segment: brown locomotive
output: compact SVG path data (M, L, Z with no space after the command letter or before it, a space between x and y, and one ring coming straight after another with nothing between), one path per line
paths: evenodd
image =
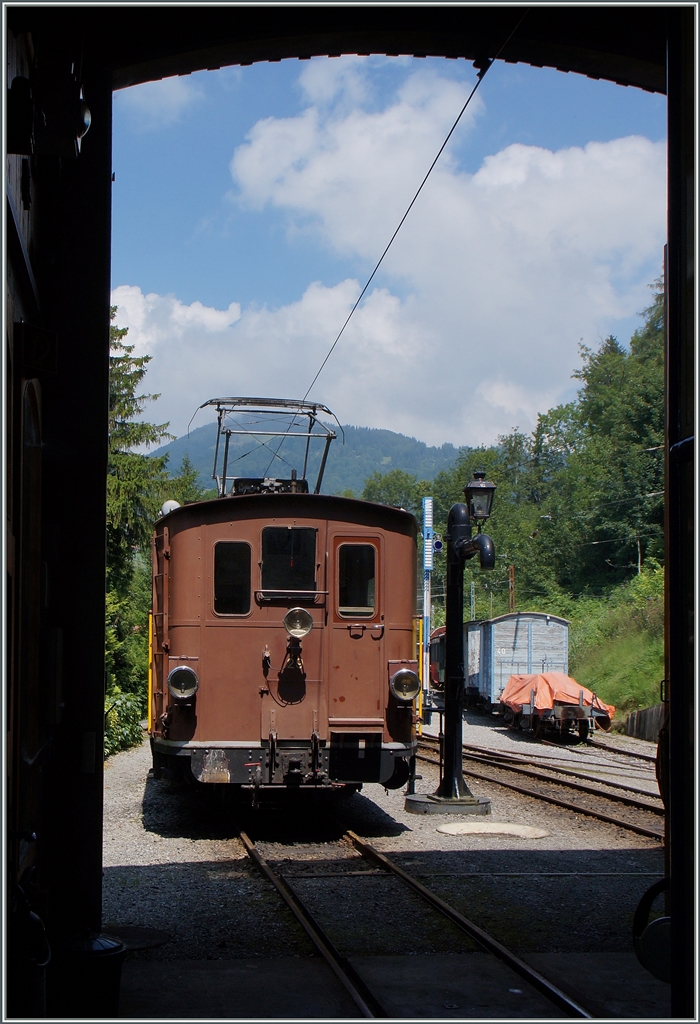
M416 746L414 701L420 690L412 629L416 586L416 519L406 511L365 501L319 494L320 481L332 433L325 425L316 433L319 412L330 413L319 404L243 399L212 400L219 413L218 457L225 436L224 472L217 477L219 498L180 506L167 502L154 534L152 655L149 688L149 725L156 772L167 757L188 758L192 776L200 782L232 784L258 792L268 786L320 787L355 786L372 781L396 789L407 781ZM234 414L239 423L246 413L278 415L284 403L297 419L308 416L303 475L285 479L228 477L226 467L230 436L226 417ZM305 477L309 443L317 435L326 442L315 493L309 493ZM289 431L257 431L257 436L288 436Z

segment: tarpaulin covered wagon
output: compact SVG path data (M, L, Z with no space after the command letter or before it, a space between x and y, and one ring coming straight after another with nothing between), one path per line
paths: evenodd
M581 739L585 739L594 727L609 730L615 710L614 706L605 704L591 691L560 671L532 675L511 675L500 697L505 721L513 727L532 731L539 737L546 731L557 731L563 736L575 726Z

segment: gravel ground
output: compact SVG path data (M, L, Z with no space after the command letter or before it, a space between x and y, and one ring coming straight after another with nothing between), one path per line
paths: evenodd
M414 815L404 811L404 793L367 784L361 793L336 804L333 813L311 801L273 812L238 811L216 794L148 777L150 754L147 744L108 759L105 770L104 925L160 928L172 937L164 945L132 952L133 958L151 960L202 960L311 955L309 941L246 857L236 833L244 827L270 860L285 862L285 870L346 955L426 954L468 951L474 947L459 933L425 912L424 907L396 881L376 875L340 838L345 828L352 828L399 862L466 915L517 952L631 951L631 918L641 893L663 873L663 854L659 843L482 782L472 782L473 793L492 798L491 821L535 825L549 833L539 840L495 835L452 836L437 832L438 825L455 817ZM465 742L524 750L522 740L481 720L465 726ZM432 792L437 784L436 768L422 763L418 792ZM364 875L338 878L331 864L342 856ZM564 756L599 755L593 748L573 749Z

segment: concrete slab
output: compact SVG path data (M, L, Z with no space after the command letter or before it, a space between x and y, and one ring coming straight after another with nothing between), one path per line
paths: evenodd
M594 1017L605 1018L610 1017L634 1020L671 1018L671 987L657 979L642 967L633 952L607 952L562 953L529 953L523 959L587 1008ZM572 972L572 961L576 966L576 971Z
M351 962L392 1018L407 1019L562 1019L562 1012L492 955L479 952L459 955L390 956L369 958L355 957Z
M405 799L405 810L413 814L434 815L454 814L487 815L491 813L491 799L484 797L463 800L438 798L432 794L408 794Z
M222 1018L233 1019L339 1019L360 1017L359 1011L320 958L287 957L212 961L126 961L123 971L119 1019L156 1019ZM496 959L484 953L357 957L350 960L393 1019L563 1019L554 1006ZM597 1018L638 1020L671 1018L670 988L645 971L632 953L564 953L527 954L526 960Z
M224 1018L228 1019L291 1018L348 1018L361 1017L358 1009L321 958L286 957L277 959L266 958L239 960L126 961L123 968L119 1008L119 1019L153 1019Z
M163 1018L357 1018L361 1014L321 959L288 957L276 959L209 961L128 962L124 965L119 1013L120 1018L144 1019ZM482 952L463 955L434 955L359 957L350 960L392 1018L461 1018L554 1019L562 1017L555 1007L493 957Z

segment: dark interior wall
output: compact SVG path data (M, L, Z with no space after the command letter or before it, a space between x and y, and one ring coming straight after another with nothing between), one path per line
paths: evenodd
M695 299L697 286L694 260L696 209L696 173L694 152L697 113L695 86L695 10L687 8L669 20L668 47L668 238L666 268L667 308L666 385L666 667L670 718L669 743L670 805L667 810L667 859L672 883L670 905L672 925L672 1007L674 1016L690 1016L696 1011L691 963L695 961L696 849L697 794L695 789L697 705L694 651L695 556L695 397L696 354Z
M342 53L432 54L481 61L495 56L523 15L525 7L328 8L324 7L85 7L16 7L8 9L8 90L15 77L29 79L35 109L44 111L48 128L37 129L34 147L10 153L8 164L7 400L8 452L8 707L9 885L21 884L56 946L80 929L100 928L104 650L104 544L108 361L112 88L225 64ZM668 458L668 656L672 727L670 846L674 940L674 1016L692 1013L695 960L693 943L694 767L694 689L691 617L693 602L693 463L686 440L694 431L694 211L694 8L609 6L531 8L501 53L502 59L556 67L661 92L666 91L666 47L669 43L668 436L675 453ZM37 1017L38 983L27 975L26 907L14 890L15 1007ZM69 151L76 121L75 85L82 82L93 122L77 157ZM21 126L21 105L12 105L9 129Z
M8 858L10 951L8 996L11 1012L42 1016L42 989L37 971L30 968L44 922L54 955L66 937L86 928L99 931L101 922L105 547L111 212L111 72L100 62L92 62L72 24L54 27L50 43L25 34L8 34L9 88L17 78L30 78L35 105L46 103L46 131L13 102L8 149L21 151L8 153L8 277L6 297L6 345L11 404L8 455L8 550L14 553L8 580L9 641ZM94 124L76 156L80 81L89 97ZM29 917L25 897L39 921Z

